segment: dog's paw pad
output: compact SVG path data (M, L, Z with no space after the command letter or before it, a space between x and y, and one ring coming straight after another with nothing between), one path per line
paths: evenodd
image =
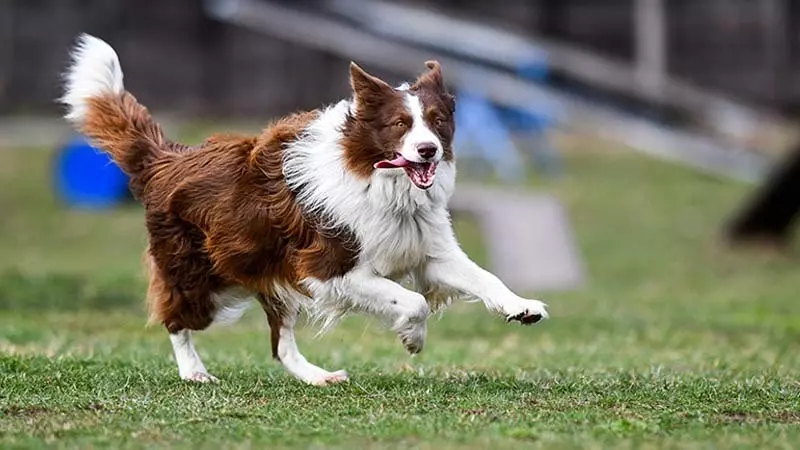
M547 304L537 300L532 300L522 299L514 308L510 309L510 313L506 315L506 322L517 321L524 325L532 325L550 317L547 311Z
M517 321L524 325L531 325L536 323L540 321L544 318L543 314L536 312L529 312L527 309L517 314L506 316L506 322Z

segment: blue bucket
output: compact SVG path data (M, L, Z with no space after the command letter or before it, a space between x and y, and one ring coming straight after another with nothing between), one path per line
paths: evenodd
M82 137L76 137L70 141L57 153L54 164L55 185L58 195L68 206L83 209L105 209L117 206L130 200L131 196L128 186L128 177L113 161L107 154L89 144L87 140Z

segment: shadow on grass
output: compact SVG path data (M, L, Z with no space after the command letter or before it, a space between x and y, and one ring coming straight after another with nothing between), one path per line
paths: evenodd
M0 272L0 310L48 310L71 311L84 309L101 310L124 308L139 308L143 302L144 291L134 279L121 279L114 282L107 282L101 285L94 283L89 277L52 274L37 276L31 276L16 271Z

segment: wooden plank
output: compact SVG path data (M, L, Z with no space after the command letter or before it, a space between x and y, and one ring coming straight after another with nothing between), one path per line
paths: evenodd
M697 133L668 128L642 118L585 101L573 95L557 92L500 71L491 69L431 50L424 50L376 36L346 24L271 3L248 0L207 0L208 12L220 20L258 31L270 36L329 52L344 58L351 58L376 68L412 75L420 72L421 60L438 59L446 69L444 75L454 87L470 87L479 82L486 97L497 103L539 114L538 104L558 104L563 108L573 131L583 132L624 143L632 148L659 157L685 163L703 170L752 182L760 179L770 162L762 155L725 145Z

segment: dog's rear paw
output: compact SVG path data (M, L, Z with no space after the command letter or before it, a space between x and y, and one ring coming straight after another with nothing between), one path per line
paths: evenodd
M334 372L326 372L317 377L313 379L308 380L308 383L317 386L324 386L346 382L349 380L347 372L343 370L339 370Z
M198 383L218 383L219 379L207 373L203 372L196 371L183 377L182 375L182 379L193 382Z
M519 310L506 315L506 322L517 321L524 325L532 325L550 317L546 309L547 305L537 300L523 300L519 307Z

